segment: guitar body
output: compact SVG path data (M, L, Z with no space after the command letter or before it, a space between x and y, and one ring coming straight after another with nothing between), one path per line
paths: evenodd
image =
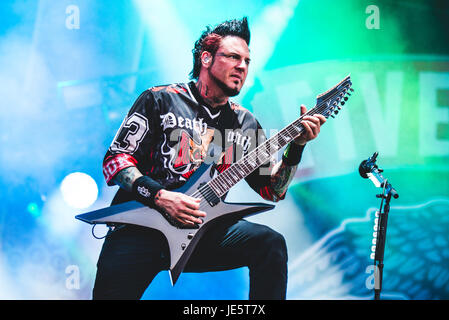
M128 224L142 226L155 229L161 231L166 238L169 246L170 254L170 275L173 286L179 277L196 245L204 233L213 225L221 222L225 219L233 219L237 220L241 218L265 211L273 209L274 205L262 203L228 203L217 197L212 203L206 201L202 203L201 210L206 212L207 216L203 218L203 223L190 227L182 227L176 226L166 219L163 214L136 201L132 201L120 204L83 214L77 215L75 218L90 224ZM211 179L211 166L203 163L189 179L187 183L182 187L173 191L180 192L191 195Z

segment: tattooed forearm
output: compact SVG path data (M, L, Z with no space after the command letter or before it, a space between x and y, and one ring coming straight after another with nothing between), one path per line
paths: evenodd
M273 189L278 195L278 196L282 196L286 191L288 187L294 176L297 169L297 165L291 166L286 165L283 161L279 161L273 168L271 175L271 185Z
M114 181L114 182L122 188L129 192L133 191L132 190L132 187L135 180L142 176L141 172L135 167L129 167L122 170L115 176Z

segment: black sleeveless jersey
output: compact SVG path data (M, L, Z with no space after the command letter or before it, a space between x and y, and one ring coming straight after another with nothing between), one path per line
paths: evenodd
M105 155L103 163L103 173L108 185L114 185L113 178L121 170L131 166L137 167L141 173L150 177L169 190L177 189L185 183L202 162L213 163L214 169L221 172L265 140L266 138L260 125L252 113L231 101L217 108L212 108L205 103L193 82L154 87L144 91L137 99L128 113ZM283 199L285 195L276 194L270 184L271 167L276 163L273 159L245 178L250 187L267 200L276 201ZM134 199L131 194L120 188L113 202L114 204Z

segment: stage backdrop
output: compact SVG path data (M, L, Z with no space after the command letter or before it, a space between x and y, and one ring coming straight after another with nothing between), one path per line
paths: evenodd
M262 1L156 1L18 0L0 2L0 295L0 299L90 299L98 257L103 241L93 238L91 227L73 218L77 214L108 206L118 187L106 187L102 172L102 159L127 111L141 92L154 85L187 81L191 69L193 44L207 25L213 25L228 19L248 16L252 35L250 47L252 61L246 87L235 100L254 113L268 134L282 128L298 117L300 103L313 108L317 96L350 73L355 91L336 118L328 120L317 139L307 145L301 165L284 200L273 210L248 219L265 224L282 233L287 241L289 257L288 299L372 299L374 283L372 254L376 212L380 207L379 190L370 180L361 178L358 172L359 163L378 151L377 163L384 170L383 174L399 193L399 199L392 199L388 222L382 297L386 299L449 299L449 86L448 7L444 1L272 0ZM248 269L242 268L224 272L182 275L175 287L171 287L167 271L161 272L145 293L143 299L246 299L248 294ZM229 193L229 201L263 201L242 181ZM99 225L93 232L98 236L103 236L107 229Z

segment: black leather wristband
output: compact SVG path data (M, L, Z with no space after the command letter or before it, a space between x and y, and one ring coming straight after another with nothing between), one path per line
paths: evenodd
M299 145L293 142L290 142L285 149L283 154L282 159L285 164L289 166L293 166L297 165L301 161L302 155L305 145Z
M154 199L157 194L160 190L164 188L161 184L151 178L147 176L140 176L133 184L133 193L138 201L142 203L151 207L155 207Z

